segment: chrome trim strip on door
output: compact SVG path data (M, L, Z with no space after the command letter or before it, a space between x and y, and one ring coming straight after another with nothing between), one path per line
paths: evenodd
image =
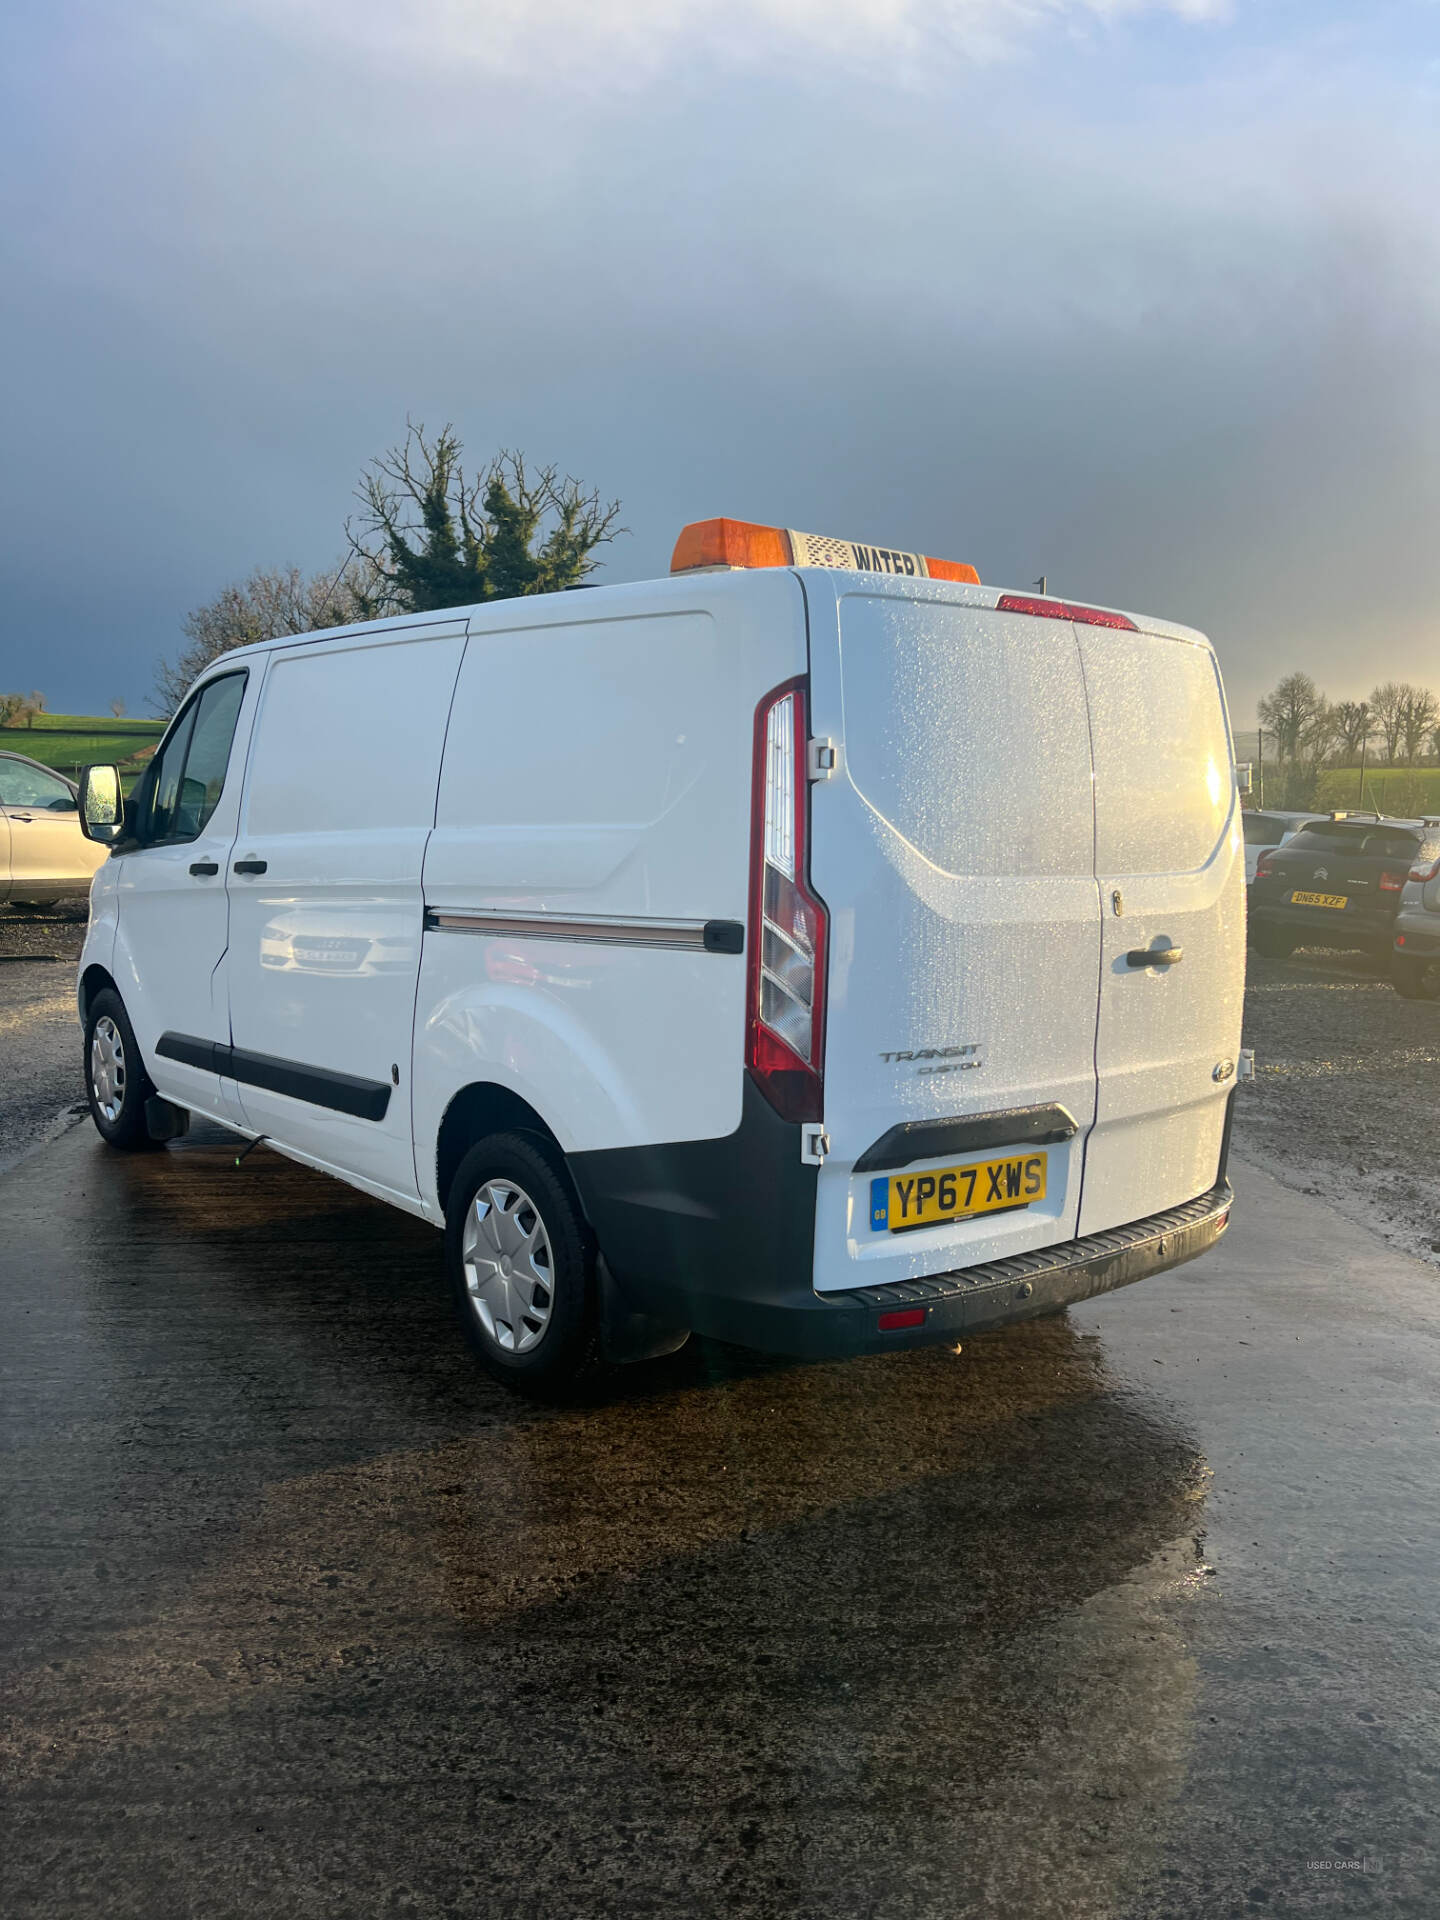
M740 922L715 920L699 924L672 924L572 919L555 916L523 916L426 908L424 923L427 930L677 949L726 953L743 952L744 929Z

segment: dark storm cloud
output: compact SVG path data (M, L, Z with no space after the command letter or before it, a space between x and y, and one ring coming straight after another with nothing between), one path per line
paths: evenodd
M1043 569L1066 592L1161 611L1214 632L1242 724L1261 684L1301 663L1344 694L1385 673L1440 676L1429 610L1436 602L1436 217L1422 190L1435 165L1433 78L1309 15L1306 39L1257 43L1243 6L1230 27L1099 6L941 6L861 0L829 10L753 6L743 61L700 46L685 8L621 7L557 74L521 29L478 43L470 11L422 8L410 43L383 42L385 13L233 7L199 30L178 14L77 13L31 32L15 129L29 190L12 194L5 351L12 377L4 487L7 625L0 680L42 684L60 706L140 698L185 609L258 561L321 565L336 555L358 468L415 417L456 420L475 451L516 443L622 495L633 537L612 550L612 576L659 572L683 520L721 511L973 558L985 579L1024 584Z

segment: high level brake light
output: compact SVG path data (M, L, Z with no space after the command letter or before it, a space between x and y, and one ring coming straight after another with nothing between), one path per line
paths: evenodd
M828 915L807 885L809 782L806 776L805 682L803 677L787 682L760 701L755 720L752 804L752 848L746 1069L771 1105L788 1121L817 1122L822 1118L823 1019Z
M996 610L1129 631L1137 631L1134 621L1124 614L1044 597L1005 593L996 602Z
M973 566L920 554L724 518L688 524L681 531L672 556L671 573L714 568L826 567L979 584L979 574Z

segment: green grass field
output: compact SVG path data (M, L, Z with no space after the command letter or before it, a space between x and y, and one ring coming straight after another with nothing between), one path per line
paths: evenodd
M44 713L36 718L33 726L18 725L0 728L0 748L23 754L74 778L84 765L111 762L137 769L141 763L134 758L139 750L157 743L167 723L157 720Z
M1411 816L1422 813L1440 813L1440 768L1366 768L1364 775L1364 799L1360 793L1361 778L1359 767L1327 770L1322 776L1321 787L1322 804L1330 808L1365 808L1394 815Z

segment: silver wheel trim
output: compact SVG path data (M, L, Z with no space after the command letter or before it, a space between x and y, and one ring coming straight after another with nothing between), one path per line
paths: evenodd
M101 1016L93 1031L90 1050L90 1078L96 1105L106 1121L112 1124L117 1120L123 1107L127 1070L123 1038L115 1022L108 1016Z
M533 1201L515 1182L498 1178L482 1185L468 1208L461 1251L468 1301L486 1337L504 1352L520 1354L533 1350L549 1327L554 1303L553 1254L543 1220Z

